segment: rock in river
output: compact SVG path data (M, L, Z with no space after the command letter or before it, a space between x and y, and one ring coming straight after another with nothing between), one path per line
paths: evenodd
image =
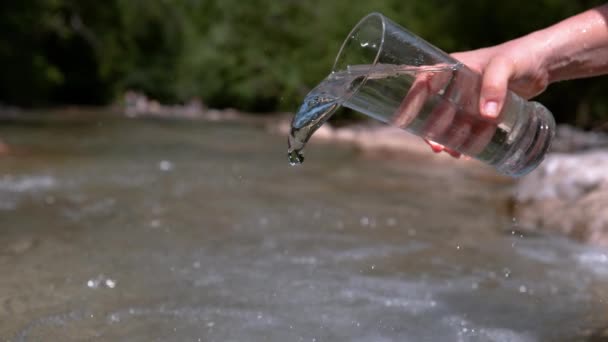
M547 156L546 160L534 171L520 180L516 187L514 197L514 214L523 229L540 229L558 232L581 241L601 245L608 246L608 149L596 149L577 153L553 153Z

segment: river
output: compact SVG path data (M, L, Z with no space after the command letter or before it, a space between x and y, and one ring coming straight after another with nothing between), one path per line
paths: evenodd
M285 138L253 124L119 118L111 115L58 119L33 114L0 122L0 137L11 145L13 154L0 158L0 341L380 341L600 341L603 328L608 326L608 252L553 236L522 234L504 209L509 187L473 167L451 167L451 163L415 156L393 159L364 156L348 146L311 144L306 163L297 168L287 165Z

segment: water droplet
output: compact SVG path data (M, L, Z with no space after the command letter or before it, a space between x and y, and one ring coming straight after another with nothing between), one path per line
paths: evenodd
M166 160L163 160L159 162L159 169L164 172L167 172L172 170L173 169L173 165L170 161Z
M304 160L303 154L296 150L290 150L292 151L288 151L288 160L291 166L294 166L302 164Z

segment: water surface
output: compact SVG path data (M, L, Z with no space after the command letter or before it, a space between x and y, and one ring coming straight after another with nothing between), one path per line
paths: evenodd
M316 159L297 169L284 162L285 137L267 133L264 129L246 124L96 118L88 120L51 121L39 119L4 121L0 126L0 137L12 144L16 154L0 159L0 341L78 341L83 340L178 341L594 341L589 336L608 324L604 299L608 288L608 256L601 250L546 236L521 236L504 210L505 184L490 182L485 172L412 156L393 161L363 157L346 146L310 145Z

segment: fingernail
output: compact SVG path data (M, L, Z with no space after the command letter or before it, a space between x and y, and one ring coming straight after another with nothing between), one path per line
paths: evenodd
M487 101L484 107L484 113L486 116L493 117L497 117L498 115L498 103L495 101Z

